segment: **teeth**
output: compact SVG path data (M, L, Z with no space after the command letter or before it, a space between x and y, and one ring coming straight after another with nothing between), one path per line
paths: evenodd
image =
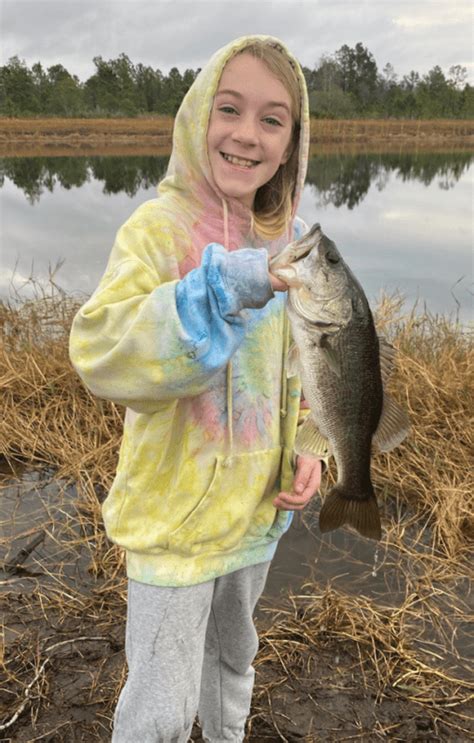
M250 168L258 164L254 161L239 158L223 153L222 154L225 160L233 164Z

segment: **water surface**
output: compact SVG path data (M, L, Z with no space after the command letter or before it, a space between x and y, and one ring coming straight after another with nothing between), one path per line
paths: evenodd
M421 309L425 302L432 313L458 314L464 323L472 320L473 157L468 153L424 153L415 154L339 155L321 155L312 157L299 212L309 225L317 221L336 243L374 304L381 291L391 293L399 289L410 305L418 300ZM8 294L12 278L18 288L32 275L41 279L62 262L54 278L65 291L90 294L101 278L117 229L142 202L155 197L157 184L166 171L167 157L140 156L136 157L65 157L7 158L0 161L1 253L0 298Z

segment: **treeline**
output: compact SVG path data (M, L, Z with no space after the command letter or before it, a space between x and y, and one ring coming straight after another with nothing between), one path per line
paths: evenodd
M95 73L83 83L59 63L45 70L39 61L30 68L15 55L0 70L0 116L35 116L94 117L151 115L155 114L174 115L199 70L186 69L183 74L174 66L166 76L160 70L141 64L134 64L123 52L118 58L106 61L100 56L94 57ZM466 83L467 69L459 65L451 66L447 77L438 65L422 76L414 70L400 79L389 62L380 73L372 54L359 41L354 48L344 45L332 55L323 56L313 69L303 67L308 87L312 115L321 118L373 118L388 117L411 118L474 118L474 87Z

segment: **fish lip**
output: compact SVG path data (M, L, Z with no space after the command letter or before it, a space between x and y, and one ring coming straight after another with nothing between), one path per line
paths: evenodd
M321 297L315 297L315 301L322 304L325 303L330 302L340 297L345 293L343 292L339 292L339 293L332 295L328 297L327 296ZM301 284L299 288L304 285L305 284Z
M338 323L332 322L327 322L320 320L314 321L314 325L327 329L331 327L339 327Z

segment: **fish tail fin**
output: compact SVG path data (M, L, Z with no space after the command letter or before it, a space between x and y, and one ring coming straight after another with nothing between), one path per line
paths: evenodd
M381 540L381 524L379 511L373 491L366 500L349 498L341 486L335 485L326 496L320 512L319 525L321 532L329 532L347 524L353 527L363 536L377 540Z

